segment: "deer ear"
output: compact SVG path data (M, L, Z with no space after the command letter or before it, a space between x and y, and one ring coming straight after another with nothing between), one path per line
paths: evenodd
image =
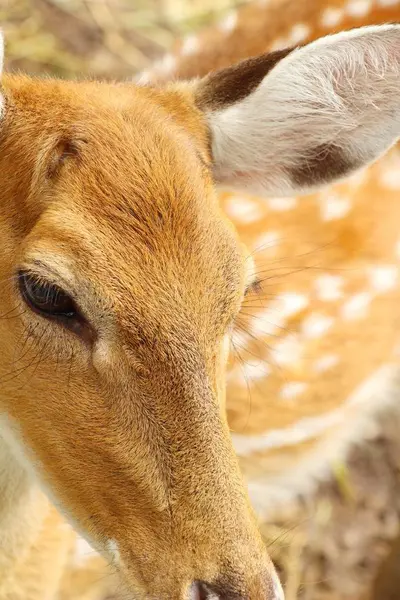
M215 72L199 82L196 88L196 103L205 114L210 129L215 178L221 184L248 189L257 193L287 194L307 192L333 182L374 161L396 142L400 135L400 25L386 25L366 27L322 38L301 48L274 53L240 63L234 67Z

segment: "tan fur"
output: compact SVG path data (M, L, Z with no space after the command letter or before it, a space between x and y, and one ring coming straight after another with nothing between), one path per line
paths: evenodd
M347 405L339 420L309 439L286 447L283 433L277 448L248 451L243 448L271 432L294 429L301 419L323 416L341 407L375 369L388 361L396 364L398 285L375 296L368 305L368 321L342 320L338 315L351 296L366 291L370 267L394 266L398 231L398 193L384 184L385 175L397 161L396 149L361 176L334 189L353 207L346 216L321 224L320 211L332 190L287 204L295 209L284 211L280 203L222 193L218 202L210 173L209 140L203 116L195 104L195 86L175 84L165 89L118 84L70 83L7 75L2 81L7 106L0 127L0 186L1 293L0 435L7 450L0 455L0 483L9 490L0 509L0 534L10 541L10 552L0 554L0 600L76 599L95 600L120 589L106 574L112 561L135 598L184 599L193 580L210 581L221 597L274 598L271 568L242 483L223 410L225 394L225 327L235 318L238 332L250 315L259 318L259 305L282 293L304 294L308 301L268 335L259 328L256 342L243 337L244 359L268 360L270 373L247 385L240 375L241 361L233 358L228 371L227 412L246 478L267 490L265 497L258 496L261 516L285 512L285 505L273 503L273 492L311 464L324 467L348 442L341 425L357 423L359 409ZM181 57L175 76L196 76L244 57L265 52L299 20L310 26L312 39L331 32L319 24L325 4L309 2L306 7L295 1L245 8L238 16L238 26L223 39L213 30L201 36L199 56ZM30 313L23 304L16 287L15 272L19 267L30 268L74 295L91 323L75 335ZM300 332L308 316L317 312L335 320L328 333L305 341L300 358L282 367L271 362L270 353L289 332ZM37 487L39 479L57 507L106 557L73 566L74 536ZM249 278L247 256L258 248L261 234L277 233L279 243L254 254L257 270L266 276L261 293L248 295L237 316ZM327 302L313 294L317 276L335 274L344 278L343 297ZM400 9L387 6L356 19L342 19L337 29L398 19ZM314 363L328 355L339 355L339 362L321 374ZM257 218L240 218L232 207L245 200ZM172 76L155 71L158 81ZM112 555L115 542L121 558ZM14 488L17 472L21 487Z

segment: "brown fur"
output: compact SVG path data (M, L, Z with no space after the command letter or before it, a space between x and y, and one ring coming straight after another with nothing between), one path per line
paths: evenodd
M279 61L290 53L292 49L288 48L259 56L251 59L246 64L246 70L241 63L212 73L208 76L202 85L196 99L198 106L202 109L216 109L234 104L247 96L260 84L262 80L268 73Z
M62 600L78 597L94 598L113 591L95 581L88 565L82 582L82 570L70 568L71 536L30 477L33 468L58 506L111 561L108 540L116 542L122 559L116 563L129 587L140 597L182 599L193 580L205 580L205 587L232 597L271 598L271 569L239 473L224 412L226 355L222 336L240 308L247 279L245 271L247 253L224 212L229 213L230 195L215 196L209 168L208 136L201 112L195 107L192 85L176 84L164 90L131 86L34 80L20 76L5 76L3 83L8 107L0 129L0 165L1 313L0 415L11 439L12 460L22 465L25 513L31 527L23 533L12 522L15 494L8 495L2 523L11 523L7 536L15 538L12 569L0 561L0 600L50 600L59 589ZM257 435L294 424L301 418L322 415L340 406L395 344L397 316L398 289L375 302L368 328L342 322L327 339L310 343L309 355L317 357L337 348L343 349L342 366L322 378L314 374L305 361L273 374L252 389L250 412L248 390L232 378L228 384L228 417L233 430ZM377 167L371 169L361 189L343 184L337 189L355 200L355 210L344 220L321 227L316 212L320 196L308 196L298 210L284 214L269 213L262 200L251 198L262 212L262 219L249 227L234 218L241 240L251 245L263 232L278 229L284 240L277 256L266 255L267 265L285 259L283 270L267 291L310 291L310 274L321 268L310 256L315 247L321 248L323 267L353 271L361 264L388 257L398 235L398 194L380 188ZM330 32L319 25L321 4L290 1L242 9L236 30L222 41L214 30L206 32L198 60L182 56L176 74L182 77L199 75L264 51L296 21L310 23L315 38ZM19 297L14 275L20 267L29 268L73 294L88 322L75 334L29 313ZM240 461L247 479L293 474L304 458L320 454L320 437L292 447L261 451ZM284 378L311 382L306 401L282 404L279 393ZM338 29L399 18L398 8L388 7L340 24ZM294 332L311 310L322 308L316 302L286 324ZM258 300L250 293L242 308L243 319ZM358 279L349 280L347 294L358 290ZM49 539L56 540L51 552L54 569L49 570ZM107 565L95 561L94 568L104 574ZM256 341L248 350L259 354ZM18 456L22 445L28 461ZM258 77L247 82L252 90Z

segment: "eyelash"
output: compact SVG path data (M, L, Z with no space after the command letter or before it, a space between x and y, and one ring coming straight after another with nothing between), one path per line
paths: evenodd
M57 323L65 329L69 330L88 342L93 341L94 333L89 323L82 314L72 298L60 287L44 280L34 273L22 270L18 274L18 283L19 291L23 300L32 312L47 320Z
M60 287L42 280L34 274L27 271L20 271L18 275L19 288L23 299L31 309L48 318L75 318L78 312L74 302Z

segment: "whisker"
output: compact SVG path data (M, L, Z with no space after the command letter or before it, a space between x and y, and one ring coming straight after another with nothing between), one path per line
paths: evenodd
M330 242L316 246L314 249L302 253L291 255L290 259L296 258L300 258L314 254L332 246L334 247L335 242L334 241ZM275 246L275 242L270 244L264 244L259 246L248 255L248 258L253 257L255 253L261 252L266 249ZM287 241L292 241L292 238L288 237L279 237L279 243ZM282 257L280 258L276 258L271 260L271 262L278 262L285 259L290 257ZM303 239L303 243L306 243ZM307 243L312 243L311 241Z
M26 335L24 342L22 344L21 348L20 348L23 353L17 358L15 357L12 362L12 364L15 364L20 361L28 354L31 349L31 346L28 346L28 342L32 342L32 344L33 344L36 338L34 338L34 333L38 327L38 325L34 325L27 328L24 332Z
M38 359L40 364L41 360L41 356L47 344L39 349L39 350L28 364L29 365L24 365L19 368L4 375L0 379L0 384L9 383L14 380L24 372L33 367ZM27 351L32 350L36 350L39 346L47 330L44 330L40 336L36 341L35 345ZM34 373L36 372L36 366Z
M248 412L243 431L246 428L249 422L251 413L252 403L252 397L250 384L248 375L246 374L245 365L240 355L237 351L235 344L231 338L231 343L235 354L236 356L239 361L244 378L246 382L247 392L248 392L249 406Z
M267 544L266 545L267 548L269 548L276 544L280 540L297 529L302 525L303 525L309 521L311 520L307 517L306 519L302 520L281 532Z
M275 322L266 321L267 325L271 325L274 328L280 329L283 333L293 333L293 330L285 326L274 323ZM249 318L250 319L254 319L261 320L265 321L265 320L262 316L252 314L252 313L243 312L240 314ZM259 331L263 335L267 335L271 337L281 337L277 335L266 331ZM239 317L235 323L235 325L238 324L244 326L243 322ZM250 330L248 333L250 334Z
M70 358L68 371L67 384L68 389L70 388L71 378L72 368L74 357L74 353L73 346L72 344L70 345L71 349L71 358Z
M3 319L7 320L11 319L16 318L23 315L26 311L26 309L16 315L10 316L15 311L20 308L19 306L15 306L15 307L4 313L0 315L0 319L3 320Z

